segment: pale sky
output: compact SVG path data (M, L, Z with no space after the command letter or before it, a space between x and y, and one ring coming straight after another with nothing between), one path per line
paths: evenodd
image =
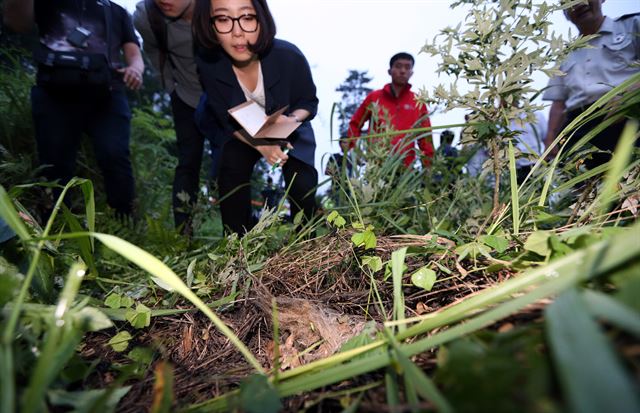
M419 52L426 40L432 40L439 30L449 26L454 26L465 17L461 9L449 9L451 1L437 0L269 0L268 4L275 18L278 32L277 37L295 43L305 55L310 63L320 102L318 115L313 122L318 148L316 154L316 166L322 174L320 160L324 154L339 151L338 143L330 141L330 116L333 103L340 101L340 94L334 89L347 78L349 70L366 70L373 79L368 85L373 89L378 89L390 81L387 71L389 58L398 51L405 51L414 55L416 62L411 82L416 93L422 87L432 90L438 84L447 82L447 78L436 76L437 59ZM612 17L640 11L640 0L607 0L603 5L604 14ZM463 112L434 113L431 119L433 126L463 122ZM574 35L577 31L559 12L552 19L555 32L565 35L570 27ZM114 0L133 12L137 0ZM547 77L540 73L536 78L536 85L541 88L546 85ZM338 124L337 116L334 120L334 140ZM436 147L439 142L439 130L434 137Z

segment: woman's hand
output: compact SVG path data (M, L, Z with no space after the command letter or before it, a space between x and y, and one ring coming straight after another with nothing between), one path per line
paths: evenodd
M262 155L265 159L269 165L274 166L272 165L277 164L280 166L284 165L288 159L288 155L283 151L280 145L261 145L255 147ZM288 149L292 149L292 145L287 144Z
M281 115L276 119L276 123L293 123L298 122L297 118L296 117L291 115L287 116L283 115Z

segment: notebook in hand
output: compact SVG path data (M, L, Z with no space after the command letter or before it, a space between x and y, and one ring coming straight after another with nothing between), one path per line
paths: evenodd
M261 106L253 101L248 101L228 110L231 116L234 117L250 136L254 138L262 138L285 139L296 129L300 126L301 122L285 122L279 123L275 121L284 113L288 106L286 106L267 116Z

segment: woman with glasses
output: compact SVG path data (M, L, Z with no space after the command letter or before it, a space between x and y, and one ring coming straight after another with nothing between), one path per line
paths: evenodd
M195 37L199 47L196 59L205 94L196 114L199 125L214 125L225 132L216 134L216 144L220 152L218 183L221 200L220 206L223 224L229 231L243 234L252 228L250 180L255 163L263 157L269 165L281 166L287 187L292 217L302 210L308 221L316 211L315 191L319 175L314 167L315 140L310 121L316 114L318 103L315 87L307 60L297 47L290 43L275 38L276 26L265 0L196 0L193 23ZM253 140L229 114L228 110L247 101L253 101L262 107L267 115L287 106L277 122L301 122L300 126L282 143L266 139Z

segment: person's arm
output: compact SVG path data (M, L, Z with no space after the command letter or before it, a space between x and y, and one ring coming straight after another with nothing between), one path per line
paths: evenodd
M117 12L121 13L122 35L121 43L126 66L118 71L123 74L123 80L126 86L132 90L136 90L140 88L142 84L144 69L144 62L141 53L140 48L131 17L124 8L118 6Z
M134 26L142 38L144 52L156 70L160 70L160 55L158 43L150 25L144 1L142 1L137 4L136 9L133 15L133 22Z
M34 0L4 0L3 5L3 22L5 26L14 31L20 33L28 32L33 28L34 22Z
M126 86L132 90L136 90L140 88L142 84L142 75L144 71L144 65L139 46L135 43L130 42L123 44L124 57L127 66L119 70L123 75L123 79Z
M308 110L304 109L297 109L288 114L287 117L297 122L303 122L309 118L311 114Z
M239 130L233 133L236 138L260 152L260 154L264 157L268 164L272 166L275 164L282 166L288 159L288 155L283 150L279 143L254 144L250 142L251 138L246 136L246 131ZM288 149L294 149L288 142L287 145Z
M371 103L371 99L368 95L352 116L348 126L347 136L348 140L343 140L339 143L344 153L346 153L355 146L357 138L361 136L361 129L364 123L370 119L371 111L370 113L369 107Z
M565 110L566 108L565 101L559 101L557 100L552 103L549 114L549 118L546 136L544 140L545 147L549 147L557 137L560 132L565 120ZM558 149L556 145L549 154L554 155Z
M419 134L423 136L418 139L418 146L421 151L423 155L422 162L424 166L430 166L430 160L434 157L434 152L432 140L432 135L431 131L427 132L422 132ZM422 116L419 118L423 120L420 123L420 127L425 128L431 127L431 125L426 106L423 106L420 111Z
M291 77L291 91L289 106L290 104L288 116L295 115L298 121L310 121L316 116L318 105L317 91L308 62L302 52L296 48L290 55L288 63L290 63L295 70Z

